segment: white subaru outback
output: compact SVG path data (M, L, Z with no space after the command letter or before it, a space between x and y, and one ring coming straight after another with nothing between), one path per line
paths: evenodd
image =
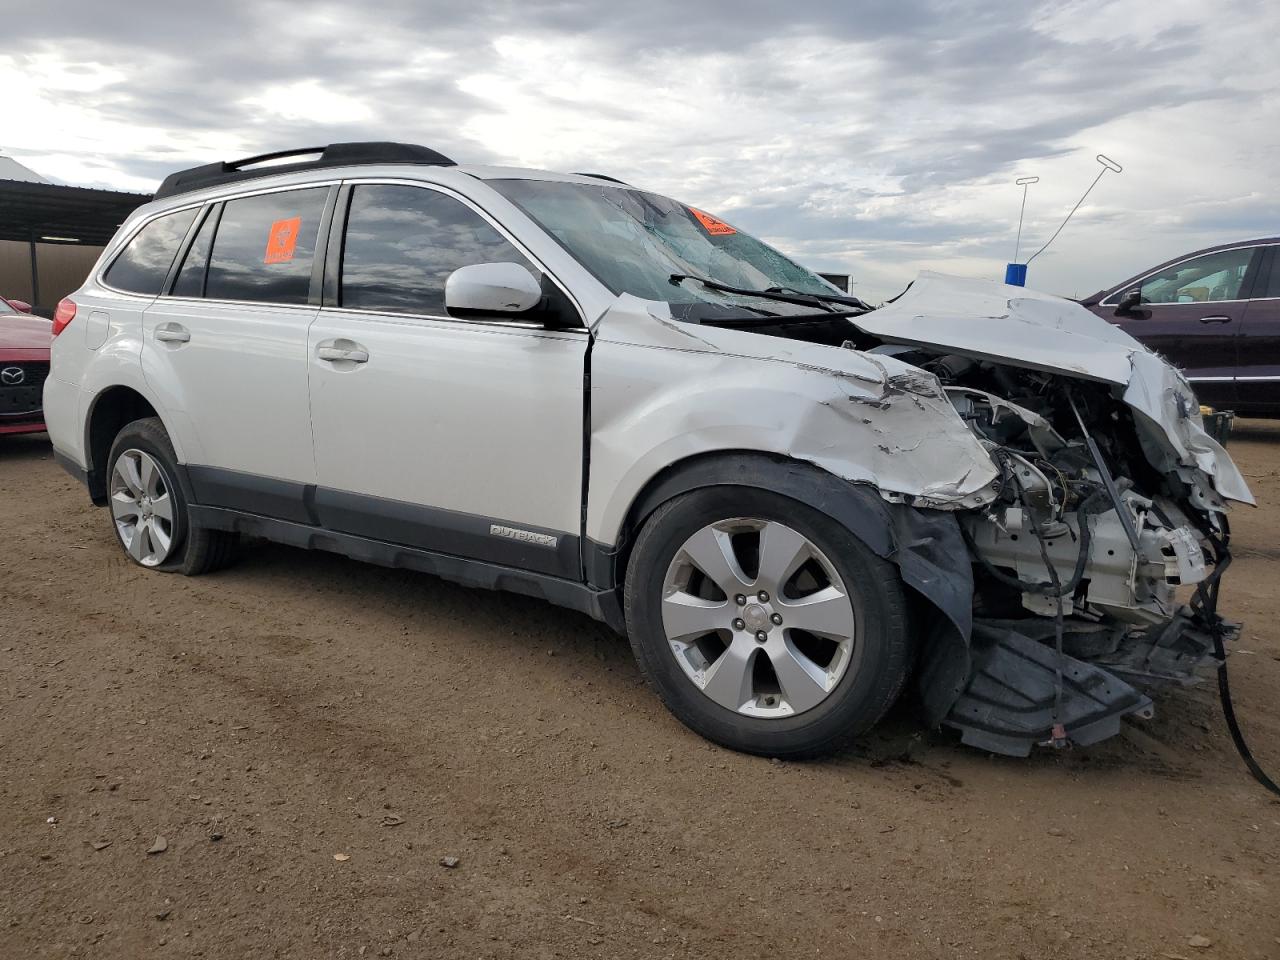
M121 550L144 567L197 575L230 562L240 533L535 596L590 614L629 636L643 673L679 720L717 743L760 754L802 758L836 749L877 722L909 683L928 722L957 728L967 744L1021 756L1037 744L1092 743L1115 732L1126 715L1150 716L1152 687L1191 678L1217 663L1232 629L1216 612L1218 578L1228 557L1227 500L1253 501L1230 457L1204 432L1194 394L1181 374L1124 333L1071 302L995 283L924 275L892 303L874 310L716 216L603 176L457 165L429 148L403 144L354 142L177 172L122 226L81 289L59 305L44 407L57 458L108 511Z

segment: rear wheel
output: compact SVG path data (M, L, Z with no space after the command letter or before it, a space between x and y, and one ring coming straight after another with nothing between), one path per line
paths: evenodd
M194 527L190 522L187 502L177 479L177 459L165 429L158 418L148 418L128 423L117 435L109 454L107 466L108 503L114 532L124 552L134 562L148 568L194 575L218 569L232 561L237 540L236 534Z
M873 553L845 529L806 505L767 491L737 487L717 487L686 494L657 509L640 532L628 569L625 596L628 629L641 669L673 713L689 727L720 744L752 753L795 758L820 755L839 749L879 720L900 693L911 659L902 588L896 568Z
M162 565L173 550L177 526L174 515L175 498L171 493L162 469L149 452L133 447L121 451L113 465L109 489L109 503L118 536L126 552L137 564L154 567Z

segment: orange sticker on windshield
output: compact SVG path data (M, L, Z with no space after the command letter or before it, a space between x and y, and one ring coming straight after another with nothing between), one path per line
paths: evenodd
M269 231L264 260L264 264L270 264L291 261L294 255L301 224L300 216L273 222Z
M708 233L714 236L730 235L736 233L736 229L715 217L695 208L689 207L690 211Z

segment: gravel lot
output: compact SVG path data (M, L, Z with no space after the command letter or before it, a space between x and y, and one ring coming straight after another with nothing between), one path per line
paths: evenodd
M641 683L626 643L589 619L523 598L470 591L434 579L280 547L254 544L232 570L199 579L147 573L127 563L111 536L107 518L53 462L44 437L0 440L0 515L7 535L0 580L0 957L977 957L1280 957L1280 804L1250 780L1232 749L1210 687L1169 692L1157 700L1158 718L1105 745L1020 762L989 757L922 730L902 711L849 754L823 763L779 764L718 750L681 728ZM1263 506L1234 512L1237 562L1223 587L1225 613L1247 623L1232 669L1241 721L1265 766L1280 771L1280 597L1280 424L1244 422L1231 445Z

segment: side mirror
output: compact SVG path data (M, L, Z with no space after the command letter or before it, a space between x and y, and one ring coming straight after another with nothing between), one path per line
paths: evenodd
M1132 315L1141 302L1141 289L1133 289L1124 294L1118 303L1115 311L1117 315Z
M525 312L537 306L543 297L538 280L524 267L514 262L474 264L460 267L448 276L445 286L445 306L448 313L464 316L470 314L516 314Z
M24 301L10 299L8 303L17 310L24 313L32 313L32 308L30 304Z

